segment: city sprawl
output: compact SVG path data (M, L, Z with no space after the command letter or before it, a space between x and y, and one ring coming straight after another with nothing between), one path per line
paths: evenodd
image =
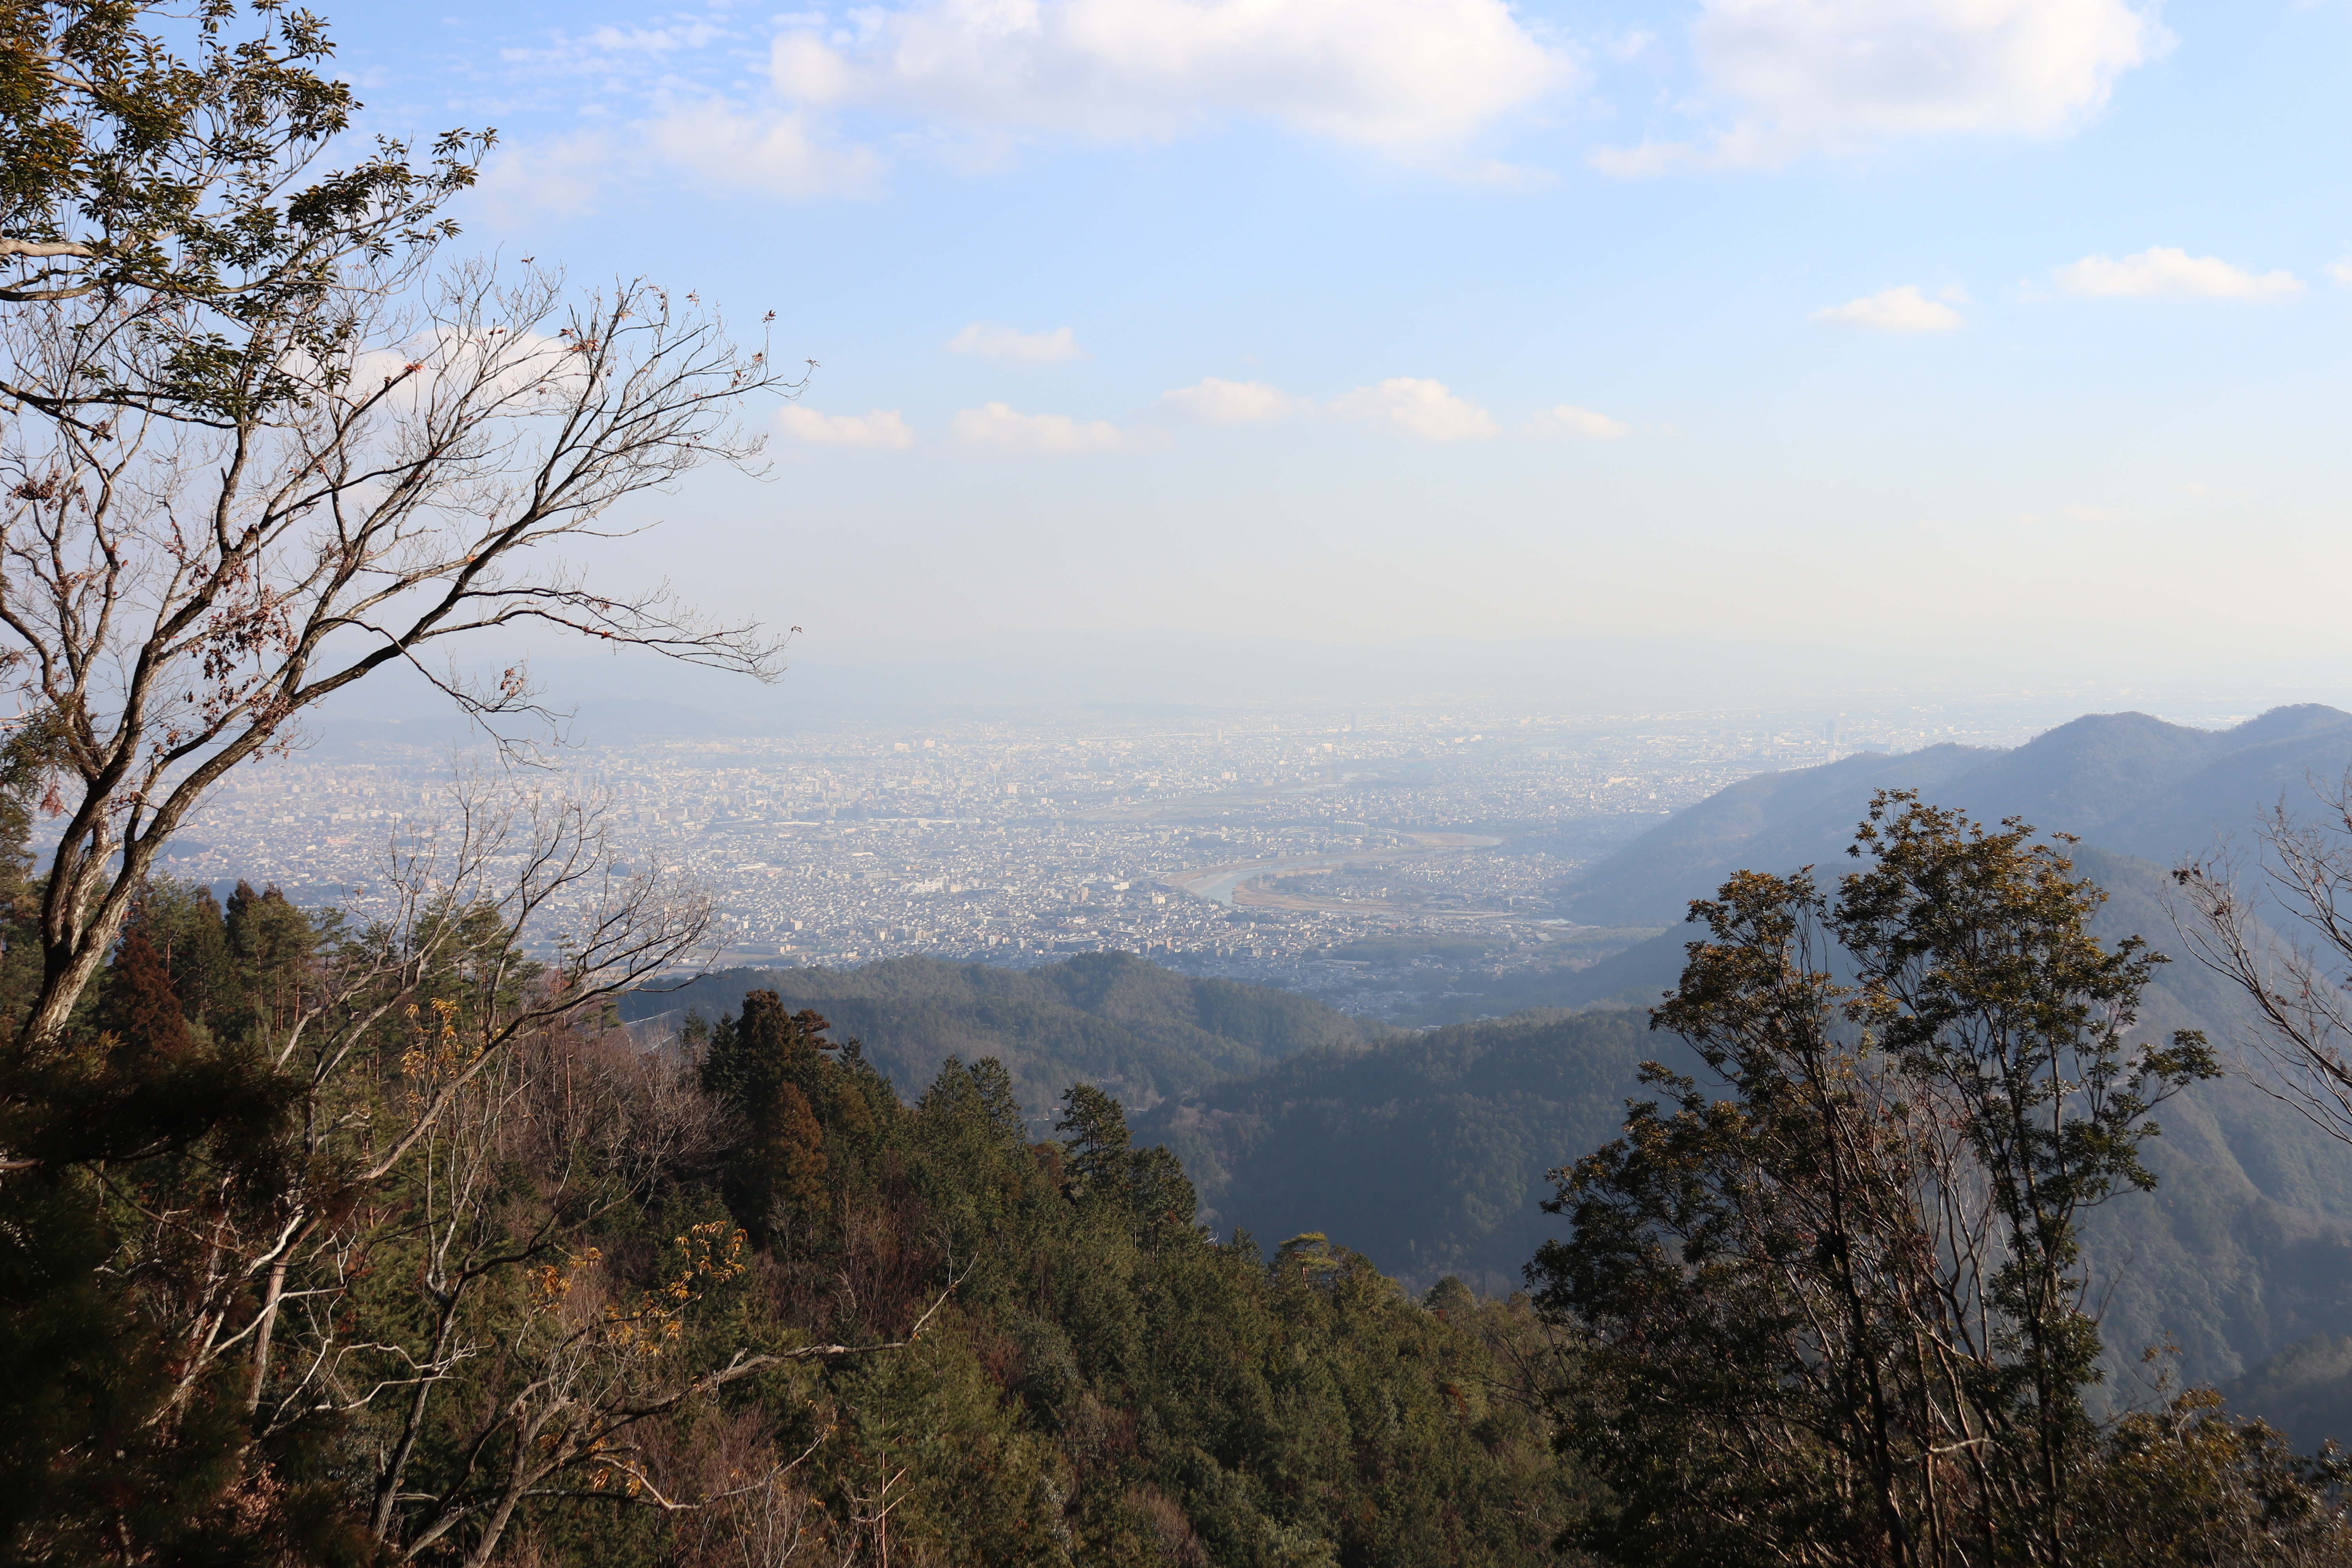
M2014 706L1972 712L1922 709L1838 716L1675 713L1549 715L1499 708L1180 714L829 727L747 738L677 737L567 749L556 773L521 782L600 803L624 859L685 871L719 897L719 965L854 964L915 952L1018 965L1103 948L1129 951L1180 968L1308 991L1358 1013L1391 1016L1462 971L1590 963L1648 933L1575 925L1552 907L1562 879L1675 809L1759 771L1813 765L1861 748L1898 752L1937 742L2010 746L2038 727ZM445 746L403 743L398 725L343 725L221 795L175 848L168 868L184 880L279 882L298 898L368 911L394 838L446 826L456 773L471 763ZM538 939L556 940L560 910Z

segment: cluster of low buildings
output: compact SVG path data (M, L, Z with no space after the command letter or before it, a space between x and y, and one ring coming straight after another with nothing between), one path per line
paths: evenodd
M1433 944L1490 966L1554 961L1579 933L1553 907L1564 879L1666 814L1753 772L1817 763L1864 745L1893 751L1960 734L1938 714L1825 722L1708 714L1551 715L1470 705L1352 712L1003 718L918 728L885 722L740 737L658 738L577 749L534 788L594 803L620 858L691 875L719 898L719 964L856 964L908 952L1030 964L1080 952L1118 948L1190 969L1315 990L1376 1014L1411 989L1407 948ZM311 750L245 773L175 844L168 868L189 880L278 882L299 897L364 909L380 894L386 847L397 837L447 824L454 776L446 752L331 736Z

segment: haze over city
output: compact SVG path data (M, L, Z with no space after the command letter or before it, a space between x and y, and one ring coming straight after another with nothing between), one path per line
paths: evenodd
M1681 809L1750 775L1933 745L2012 748L2072 714L2074 693L2006 693L1971 702L1881 704L1822 710L1633 709L1614 713L1477 699L1318 708L1171 703L780 707L760 723L647 699L592 701L554 726L564 741L536 748L553 776L519 782L600 803L623 856L685 870L719 896L720 929L687 966L851 965L919 952L1024 967L1088 952L1127 951L1188 971L1297 989L1370 1018L1418 1019L1463 973L1589 965L1654 933L1563 919L1573 876ZM449 718L326 721L310 746L220 795L169 854L173 874L226 886L239 876L279 880L299 898L373 913L387 847L449 819L454 788L492 762L484 732ZM2252 717L2200 708L2174 717L2217 728Z

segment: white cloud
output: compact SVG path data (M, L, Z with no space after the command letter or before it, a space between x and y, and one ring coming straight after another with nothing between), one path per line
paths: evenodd
M1431 380L1395 376L1346 394L1328 405L1330 413L1339 416L1385 423L1423 439L1442 441L1490 438L1497 430L1490 414L1451 393L1443 384Z
M2329 278L2340 286L2352 287L2352 258L2330 263L2325 268Z
M544 215L565 217L593 215L600 188L614 169L617 154L611 137L602 131L591 131L541 143L504 146L485 166L472 194L485 208L494 227L513 229Z
M2160 56L2173 41L2156 18L2154 5L2125 0L1705 0L1690 40L1706 79L1736 121L1705 143L1671 142L1601 152L1591 162L1607 173L1652 175L1684 164L1770 165L1813 148L1844 146L1892 135L1962 132L2048 135L2064 132L2105 107L2119 76Z
M719 98L663 105L655 117L632 128L637 142L672 166L688 168L718 186L751 186L790 196L866 194L871 190L883 169L883 160L868 149L831 144L806 116L798 112L748 110Z
M1063 327L1049 332L1024 332L997 324L975 321L967 325L944 345L950 352L998 360L1029 363L1047 363L1088 358L1087 352L1076 342L1073 328Z
M2085 297L2130 298L2182 297L2271 301L2304 293L2305 284L2285 270L2255 275L2213 257L2191 257L2180 248L2158 247L2118 258L2098 254L2054 269L2054 277L2064 293Z
M1812 312L1811 319L1816 323L1893 332L1933 332L1957 331L1965 324L1963 316L1950 305L1926 298L1918 287L1906 284Z
M1265 116L1339 141L1402 147L1452 140L1568 83L1573 73L1568 58L1535 39L1503 0L916 0L910 5L851 12L857 31L789 31L774 43L771 65L776 89L790 101L815 105L867 103L972 130L1063 132L1100 141L1156 141L1236 116Z
M548 77L562 75L593 76L605 81L655 76L673 67L678 56L694 54L730 37L727 30L707 19L691 19L667 26L598 26L579 36L556 29L539 47L501 48L499 52L500 61L543 82Z
M1312 410L1311 401L1291 396L1266 384L1209 377L1192 385L1169 391L1159 400L1161 405L1185 417L1206 423L1221 424L1271 421Z
M580 357L565 336L501 327L468 334L445 323L425 329L394 345L361 352L351 362L348 388L355 395L369 395L386 382L401 383L396 397L404 406L412 407L436 385L468 387L467 396L480 408L498 404L514 411L538 405L550 396L568 396L579 384L585 372Z
M864 416L828 416L795 403L780 407L772 420L777 432L791 439L811 445L874 449L908 449L915 444L914 435L898 410L875 410Z
M1082 423L1062 415L1019 413L1002 402L990 402L980 408L959 411L950 421L950 432L959 442L971 447L1005 453L1030 455L1064 455L1145 449L1164 444L1160 433L1148 428L1124 429L1103 420Z
M1641 178L1659 176L1682 167L1703 164L1706 160L1700 148L1689 142L1647 142L1630 148L1600 148L1588 156L1589 164L1601 173L1625 178Z
M718 97L684 101L663 97L653 103L651 115L622 129L596 129L543 142L506 144L487 165L475 191L496 227L515 228L543 216L568 217L594 214L601 191L611 183L642 182L661 170L686 170L714 187L760 189L788 196L862 195L874 191L886 164L878 153L830 140L806 115L778 110L754 110Z
M1528 434L1539 437L1569 436L1595 440L1617 440L1632 433L1633 426L1604 415L1571 405L1561 405L1536 412L1523 428Z
M586 37L586 42L596 50L607 53L640 53L661 57L683 50L699 49L725 36L722 29L705 20L692 20L667 26L623 28L606 25L596 26Z

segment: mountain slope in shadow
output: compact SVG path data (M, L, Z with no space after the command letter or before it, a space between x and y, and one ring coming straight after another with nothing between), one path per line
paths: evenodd
M968 1061L995 1056L1010 1071L1033 1130L1043 1136L1057 1115L1059 1097L1075 1082L1094 1082L1138 1110L1225 1078L1253 1073L1300 1050L1365 1044L1388 1031L1289 992L1183 974L1115 951L1077 955L1066 962L1025 971L922 958L893 959L851 970L803 967L721 971L678 988L630 993L620 1003L624 1022L677 1024L690 1009L709 1019L740 1012L746 993L775 990L789 1010L814 1009L832 1022L837 1041L856 1037L904 1096L920 1094L950 1055Z
M2044 831L2068 833L2108 849L2165 864L2208 849L2222 833L2245 834L2259 812L2286 797L2292 806L2310 800L2309 783L2340 781L2352 763L2352 715L2317 704L2275 710L2226 731L2200 731L2135 713L2084 716L2007 752L1943 744L1897 757L1865 752L1826 766L1751 777L1681 812L1562 886L1562 910L1585 924L1659 925L1683 919L1689 900L1708 896L1729 872L1742 868L1782 870L1840 860L1874 791L1914 788L1935 804L1961 808L1988 825L2018 816Z
M1642 1004L1458 1025L1351 1050L1310 1050L1256 1074L1173 1099L1137 1120L1139 1133L1180 1153L1220 1228L1241 1226L1268 1240L1320 1228L1418 1287L1451 1272L1486 1290L1505 1290L1558 1222L1537 1206L1552 1190L1546 1174L1614 1138L1629 1099L1654 1097L1637 1083L1640 1062L1653 1058L1708 1081L1680 1041L1648 1030L1646 1007L1675 984L1694 928L1685 925L1611 962ZM2087 1277L2102 1317L2118 1399L2134 1395L2128 1373L2145 1347L2177 1342L2189 1377L2229 1380L2314 1334L2352 1334L2352 1152L2242 1076L2195 1086L2155 1113L2162 1133L2146 1150L2158 1190L2117 1194L2084 1224ZM2093 928L2110 945L2134 933L2175 947L2160 866L2079 845L2075 867L2109 893ZM2171 963L2147 993L2136 1037L2155 1041L2184 1027L2225 1038L2238 1003L2221 980L2191 963Z

